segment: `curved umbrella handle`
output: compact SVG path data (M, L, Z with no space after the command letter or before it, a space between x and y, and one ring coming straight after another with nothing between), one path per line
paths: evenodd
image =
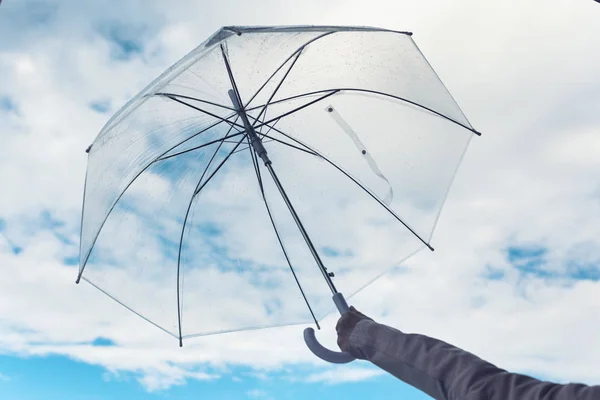
M355 360L355 357L348 353L329 350L320 344L316 338L315 333L313 328L306 328L304 331L304 339L307 346L315 355L325 361L336 364L343 364L351 362ZM341 315L348 311L349 309L345 299L341 293L337 293L333 295L333 300Z
M314 328L306 328L304 331L304 339L307 346L315 355L325 361L336 364L343 364L351 362L355 360L353 356L348 353L344 352L339 352L330 350L321 345L316 338Z

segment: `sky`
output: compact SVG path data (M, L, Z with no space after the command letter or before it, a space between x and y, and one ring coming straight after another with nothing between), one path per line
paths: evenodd
M424 395L361 361L337 368L315 359L301 340L302 325L196 338L180 349L178 343L88 285L75 285L79 259L79 232L88 147L114 112L165 70L224 25L367 25L414 32L413 38L481 136L473 138L449 194L431 241L436 252L422 251L405 262L402 270L389 273L352 298L354 306L378 320L403 330L434 336L466 349L504 368L552 380L599 384L600 281L600 141L597 136L600 129L600 52L600 8L596 2L563 0L483 3L475 0L439 1L315 1L293 2L263 1L179 2L137 1L105 2L4 0L0 6L0 180L0 271L0 394L7 399L50 399L187 398L204 394L212 398L301 399L310 395L319 398L387 398L426 399ZM334 316L324 319L319 338L330 347L335 347Z

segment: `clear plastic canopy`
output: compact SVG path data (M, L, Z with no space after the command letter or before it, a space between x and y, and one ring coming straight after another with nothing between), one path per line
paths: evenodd
M427 245L459 163L475 131L417 47L409 33L367 28L337 27L224 28L179 61L122 108L105 126L90 148L82 223L79 277L176 338L317 321L335 309L328 286L275 184L250 144L249 137L227 92L233 88L226 63L230 68L247 116L264 144L280 180L339 291L349 297Z

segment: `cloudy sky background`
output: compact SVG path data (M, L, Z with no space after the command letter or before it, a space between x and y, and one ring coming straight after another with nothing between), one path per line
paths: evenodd
M370 25L415 32L413 37L482 137L473 139L433 236L434 253L422 252L408 261L409 272L389 274L352 300L359 309L402 330L432 335L463 347L503 367L550 379L599 383L600 288L600 112L600 7L593 1L544 1L489 3L473 1L382 2L221 2L217 3L182 1L171 3L151 1L96 2L4 0L0 8L0 178L3 189L0 206L0 389L18 398L35 398L34 384L63 398L84 393L93 385L96 398L141 395L178 398L194 393L212 393L215 397L300 398L310 392L328 396L372 393L376 397L394 389L423 397L362 363L334 369L316 360L303 345L300 327L201 338L180 350L174 341L85 284L76 286L79 223L87 147L113 113L155 77L223 25L328 24ZM334 319L327 319L319 337L332 348ZM39 378L40 371L54 371L47 379Z

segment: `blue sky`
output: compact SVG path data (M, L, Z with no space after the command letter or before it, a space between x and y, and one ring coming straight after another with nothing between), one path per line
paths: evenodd
M102 368L56 356L30 359L22 359L11 357L0 357L0 364L5 372L2 382L2 391L4 398L17 400L56 399L72 400L79 399L115 399L115 400L136 398L159 399L173 399L199 397L226 399L304 399L309 397L339 399L366 398L383 399L390 395L400 398L408 398L418 400L431 398L393 378L384 375L362 382L339 384L295 382L289 377L271 373L267 378L254 378L248 375L248 371L232 371L228 376L208 382L190 382L186 385L159 392L149 393L137 383L134 376L130 374L109 374Z
M185 0L172 4L155 0L128 0L116 3L68 0L3 0L0 11L0 183L3 190L0 199L0 397L8 399L183 399L200 396L222 399L386 398L423 399L428 397L362 362L339 368L318 362L303 345L301 326L193 339L180 350L175 340L134 315L86 284L74 285L78 264L79 230L87 148L110 117L147 83L224 25L334 24L371 25L414 32L416 41L482 137L473 140L457 176L432 239L436 252L421 252L407 262L404 270L384 276L350 301L362 311L399 329L431 335L462 347L502 367L560 381L600 382L598 370L600 319L591 317L600 313L600 187L596 176L600 166L600 114L600 56L597 51L600 8L595 2L548 1L485 3L474 0L416 2L412 1L304 1L299 8L276 0L203 2ZM335 346L334 317L324 319L319 337L331 347ZM333 246L324 255L334 258L341 256Z

